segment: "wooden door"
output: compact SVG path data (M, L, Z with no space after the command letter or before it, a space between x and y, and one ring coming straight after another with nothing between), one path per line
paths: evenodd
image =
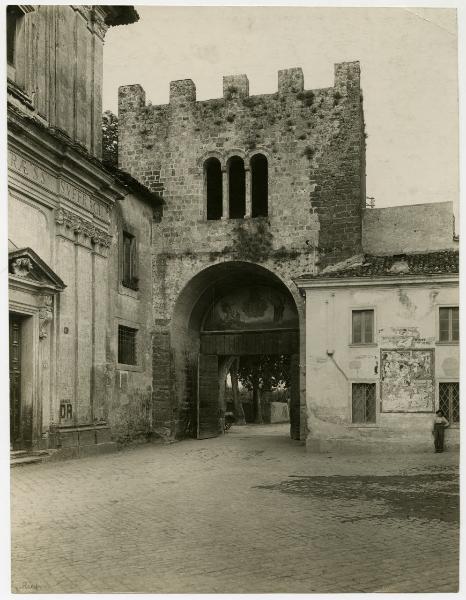
M219 387L218 356L214 355L200 354L198 358L197 399L197 439L203 439L217 437L220 432L219 397Z
M300 379L299 368L299 356L296 354L291 355L290 368L291 379L290 394L290 437L296 440L300 440L300 387L299 383Z
M10 387L10 446L16 449L21 445L21 320L17 317L10 315L9 326L9 365Z

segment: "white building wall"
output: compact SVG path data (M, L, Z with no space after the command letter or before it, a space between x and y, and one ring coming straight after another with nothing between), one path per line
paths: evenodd
M431 450L433 446L431 427L434 409L438 406L438 385L440 381L459 381L459 348L457 343L438 343L438 312L441 305L458 305L458 288L453 284L425 284L404 286L327 288L306 290L306 384L308 429L307 446L312 451L325 451L333 449L351 449L365 451L383 451L387 446ZM434 356L433 368L434 376L433 390L429 394L430 412L408 412L402 408L399 412L385 412L381 390L381 350L410 349L432 349ZM352 424L352 382L376 383L376 424L356 425ZM374 343L366 345L351 345L351 310L373 308L375 312ZM446 444L451 446L459 443L459 429L453 425L446 433Z

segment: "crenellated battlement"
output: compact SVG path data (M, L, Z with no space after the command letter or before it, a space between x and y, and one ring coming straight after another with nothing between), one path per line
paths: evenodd
M198 101L196 97L196 84L190 79L170 81L169 106L183 110L192 108L194 104L224 101L225 102L240 102L246 99L263 99L280 97L299 102L303 100L303 94L309 98L311 93L315 95L337 91L342 95L348 95L360 89L360 70L359 61L339 63L334 65L334 86L330 88L304 90L304 77L302 69L298 67L279 70L277 92L270 94L265 94L254 96L249 96L249 81L246 74L228 75L223 77L223 97L205 101ZM138 84L122 86L119 89L119 112L125 114L146 107L145 90Z
M223 256L224 248L235 248L234 234L236 221L245 223L266 215L273 251L296 253L313 264L299 267L313 271L314 248L319 248L321 263L358 253L361 246L361 217L365 201L365 144L359 62L348 62L335 64L333 87L306 89L302 68L289 68L278 71L277 91L269 94L249 95L249 80L245 74L223 76L223 95L219 99L197 100L195 83L190 79L171 81L169 103L157 105L146 104L145 92L140 85L124 86L119 89L119 165L154 191L164 196L165 206L158 228L160 247L170 252L185 251Z

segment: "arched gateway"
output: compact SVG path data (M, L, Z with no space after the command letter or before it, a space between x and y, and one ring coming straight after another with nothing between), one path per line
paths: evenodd
M191 436L200 438L215 437L221 432L221 403L219 390L226 377L225 364L233 357L280 354L290 356L291 374L290 407L290 434L293 439L300 439L299 353L300 349L299 314L296 301L303 301L298 295L294 295L282 281L268 269L251 263L237 261L218 264L205 269L193 277L181 292L175 304L171 322L170 337L174 403L178 408L177 437Z

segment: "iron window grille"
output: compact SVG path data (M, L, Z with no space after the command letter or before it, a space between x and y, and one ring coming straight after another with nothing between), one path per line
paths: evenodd
M374 338L373 334L374 326L374 310L352 310L352 344L368 344L373 343Z
M137 275L136 237L135 236L123 230L122 266L122 284L123 286L137 291L139 282Z
M459 307L441 307L439 310L439 341L444 342L448 342L459 341Z
M137 365L137 348L136 346L137 330L125 326L119 325L118 330L118 363L129 365Z
M441 382L439 385L439 408L450 423L460 423L459 404L459 382Z
M352 383L352 423L376 423L376 383Z

